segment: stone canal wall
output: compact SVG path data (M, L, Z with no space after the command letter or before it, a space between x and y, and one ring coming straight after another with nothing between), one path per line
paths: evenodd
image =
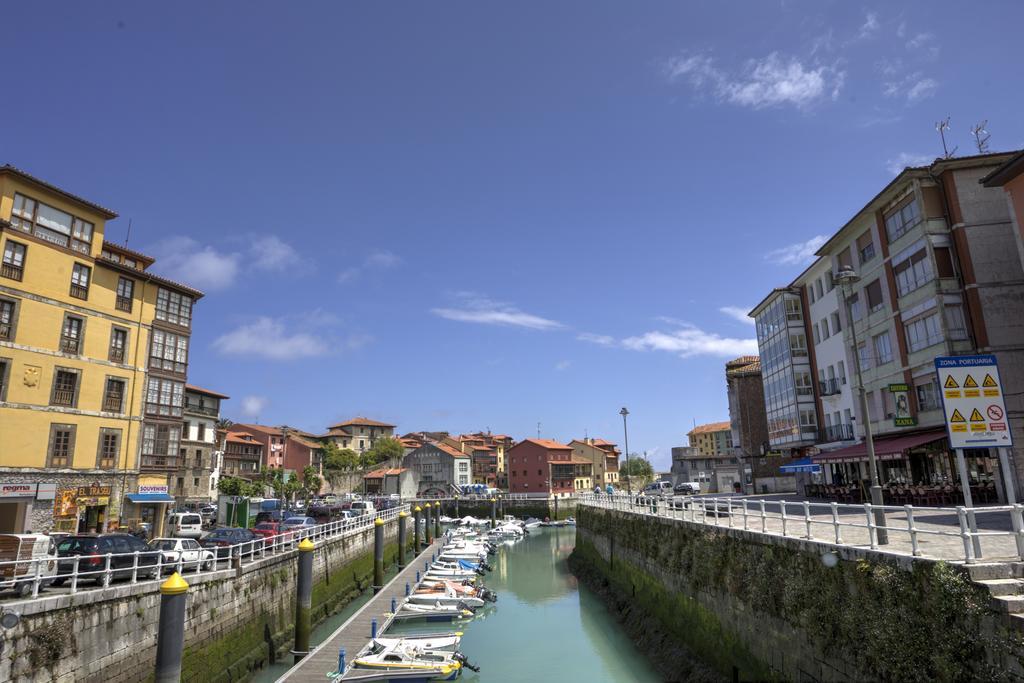
M972 581L962 567L851 548L833 548L817 543L584 506L577 508L577 543L569 563L575 575L602 595L636 641L661 667L666 680L728 679L738 674L740 680L839 681L880 680L918 681L1017 680L1024 678L1022 639L1010 616L992 609L990 592Z
M155 660L156 634L160 598L156 581L143 584L115 584L107 591L86 590L74 595L57 595L8 607L22 613L21 622L16 628L0 633L0 681L117 682L152 680ZM198 577L186 573L190 588L188 594L182 681L213 682L245 680L255 670L290 653L295 605L296 558L293 552L257 561L237 569L223 570ZM369 587L373 571L373 528L319 543L314 554L313 622L314 626ZM385 563L392 566L397 558L397 523L391 522L385 525ZM407 527L410 545L413 537L411 521Z

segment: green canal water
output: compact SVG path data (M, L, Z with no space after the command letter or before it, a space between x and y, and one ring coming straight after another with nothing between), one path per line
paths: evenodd
M585 587L579 585L568 569L566 561L574 546L575 532L573 527L535 529L524 540L500 548L490 561L495 568L486 578L486 585L499 593L497 604L480 609L475 619L450 627L446 624L393 627L389 633L459 630L464 633L461 649L472 663L480 667L480 673L466 671L461 680L467 683L535 681L578 681L590 683L655 682L662 680L654 668L627 637L599 598ZM316 644L326 637L368 598L368 594L327 621L312 636ZM254 681L273 681L287 670L287 663L265 669Z

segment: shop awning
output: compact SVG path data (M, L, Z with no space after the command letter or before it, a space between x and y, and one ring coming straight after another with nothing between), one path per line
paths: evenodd
M788 464L780 467L778 471L785 473L795 473L799 472L820 473L821 469L820 465L815 464L811 462L811 457L800 459Z
M938 430L929 432L883 438L874 438L875 456L880 460L895 460L903 458L910 449L946 438L947 434L945 430ZM813 463L846 463L863 461L867 459L867 446L865 441L851 446L818 454L811 457Z
M127 499L133 503L174 503L176 498L164 493L135 493L133 494L127 494Z

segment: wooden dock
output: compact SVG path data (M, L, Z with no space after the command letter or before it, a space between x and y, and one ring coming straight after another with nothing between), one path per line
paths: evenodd
M340 649L345 649L347 665L371 639L372 620L377 619L378 635L382 635L391 622L390 615L392 597L399 605L404 598L406 582L414 587L417 571L423 574L424 562L441 549L442 545L436 539L433 544L411 558L407 566L333 633L277 681L293 683L325 683L328 674L337 670Z

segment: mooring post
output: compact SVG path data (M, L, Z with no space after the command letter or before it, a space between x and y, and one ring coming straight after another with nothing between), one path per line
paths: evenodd
M179 683L181 674L184 637L184 626L188 583L175 571L160 587L161 599L160 604L155 679L156 683Z
M418 504L414 509L414 555L419 553L422 547L421 538L421 508Z
M435 538L441 538L441 504L439 501L435 503Z
M457 519L461 517L459 509L459 498L457 494L455 497L455 508L456 514L455 516Z
M559 517L559 500L556 493L555 495L554 502L554 520L558 521Z
M375 520L374 527L374 576L373 593L376 594L382 589L384 581L384 521L379 517Z
M407 541L406 526L406 522L407 512L401 511L398 516L398 566L400 572L406 565L406 545Z
M425 506L425 525L426 545L429 546L433 543L433 535L431 515L432 505L428 502Z
M296 604L294 634L294 644L292 652L296 664L309 652L309 641L311 629L311 604L313 573L313 559L314 543L307 538L299 543L296 597Z

